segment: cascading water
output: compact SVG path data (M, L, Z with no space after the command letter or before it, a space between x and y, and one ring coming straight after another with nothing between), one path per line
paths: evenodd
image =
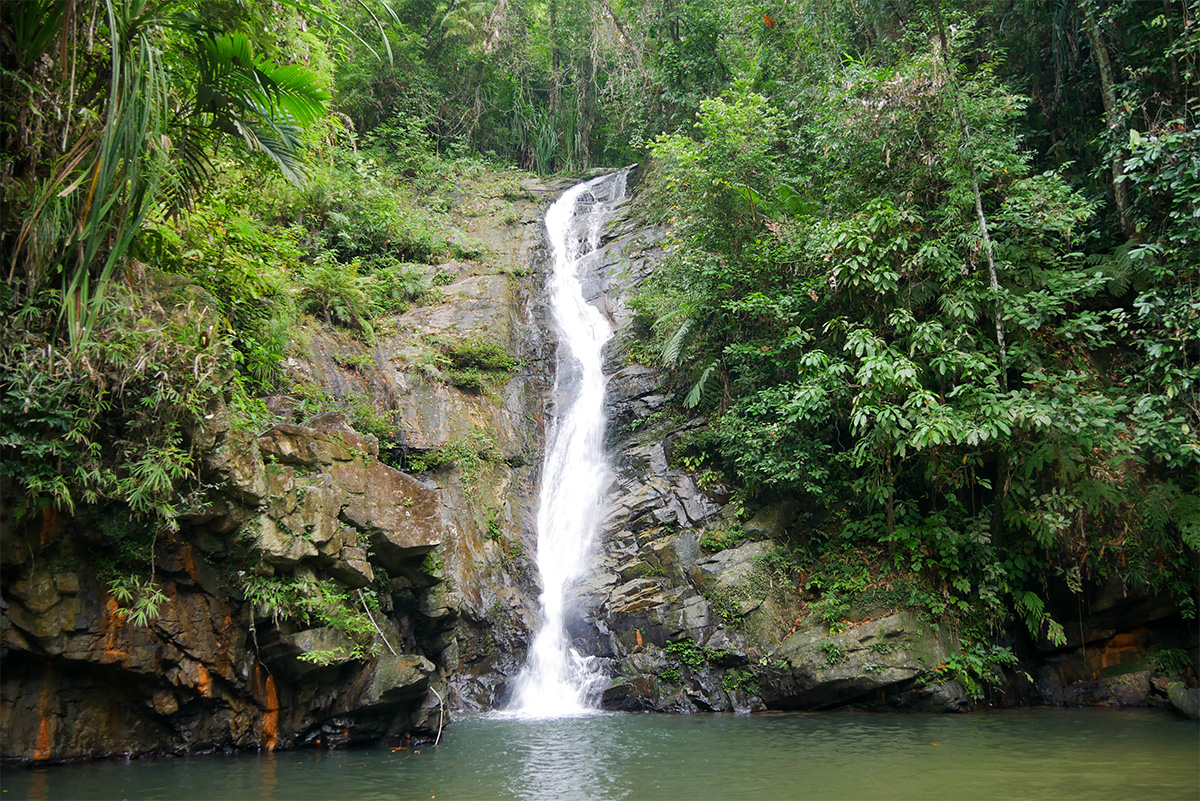
M566 626L565 594L572 581L582 576L597 526L602 492L609 476L604 449L604 378L601 361L602 348L613 332L602 314L585 300L580 271L586 256L598 247L602 226L613 206L624 197L625 171L576 185L563 194L546 213L546 225L554 262L550 285L550 302L560 338L553 398L558 413L548 437L549 444L543 469L538 517L538 566L542 583L542 622L517 683L510 713L525 717L560 717L584 714L594 709L593 697L604 677L595 669L593 657L584 657L571 647Z

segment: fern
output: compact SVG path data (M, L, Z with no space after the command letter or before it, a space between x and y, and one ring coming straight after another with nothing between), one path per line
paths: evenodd
M694 319L686 318L664 344L662 350L662 357L664 365L670 368L678 367L682 362L686 347L690 342L695 325Z
M719 363L718 359L713 359L702 372L699 378L685 398L684 406L689 409L695 408L703 401L710 397L717 383L713 378Z

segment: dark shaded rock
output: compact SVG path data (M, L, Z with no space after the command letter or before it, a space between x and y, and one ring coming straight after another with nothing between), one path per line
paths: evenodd
M1194 720L1200 719L1200 688L1188 688L1180 682L1172 682L1167 687L1167 694L1172 707L1185 717Z
M1145 707L1151 690L1149 670L1114 677L1077 684L1065 688L1062 695L1062 703L1067 706L1126 706Z

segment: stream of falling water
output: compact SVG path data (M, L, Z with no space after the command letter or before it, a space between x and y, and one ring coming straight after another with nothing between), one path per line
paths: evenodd
M553 269L550 282L550 303L559 336L556 376L553 397L557 413L547 437L548 445L543 469L538 517L537 563L542 583L542 621L517 682L509 713L517 716L541 718L580 715L592 711L604 678L594 666L594 658L582 656L571 645L567 630L565 595L572 582L583 575L600 515L601 494L609 476L603 441L605 421L602 349L613 332L603 315L585 300L580 265L598 247L603 224L625 192L625 171L591 180L568 189L547 211L545 222L553 256Z

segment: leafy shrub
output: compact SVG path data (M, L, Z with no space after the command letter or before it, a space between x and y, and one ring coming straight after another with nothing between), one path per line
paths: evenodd
M374 304L380 314L395 314L405 312L410 304L416 302L432 288L431 282L422 268L416 265L395 263L375 270L370 275L370 290Z
M472 336L449 345L446 349L446 353L453 367L460 370L473 369L491 371L513 371L518 363L499 343L479 336Z
M1165 675L1180 676L1186 676L1193 666L1192 660L1187 650L1176 648L1165 648L1154 654L1152 660L1156 671Z
M735 668L726 671L722 677L721 686L726 692L739 691L749 694L755 694L759 692L759 686L754 676L750 670L743 668Z
M709 654L707 650L696 644L693 640L687 638L668 643L663 650L665 654L682 665L697 671L709 664Z
M456 387L467 392L480 393L484 391L486 384L483 374L478 370L450 370L445 373L447 382Z
M320 316L326 323L366 333L370 332L371 300L368 291L369 281L360 276L355 265L338 263L331 255L324 254L315 262L304 269L300 276L299 287L299 297L302 308Z

